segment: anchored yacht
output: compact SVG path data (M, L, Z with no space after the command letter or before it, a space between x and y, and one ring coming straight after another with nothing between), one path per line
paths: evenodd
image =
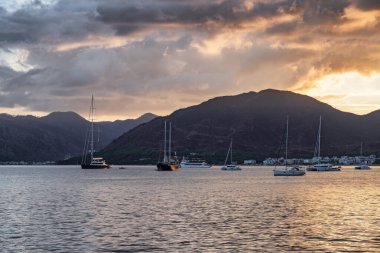
M90 115L90 131L86 135L85 143L82 157L81 166L82 169L105 169L110 168L110 165L106 163L105 159L101 157L94 157L94 151L95 153L94 146L94 99L93 95L91 100ZM88 156L88 152L90 155L89 159L87 158Z
M361 142L360 160L362 161L360 164L356 166L355 167L356 170L369 170L371 169L367 163L365 162L363 162L364 158L363 160L363 143Z
M185 157L184 156L180 164L181 168L209 168L212 166L205 161L200 159L189 159Z
M164 156L163 161L157 163L157 170L160 171L172 171L176 170L180 168L180 164L179 164L177 159L176 156L174 157L171 156L171 132L172 128L171 127L171 122L169 125L169 130L168 149L168 153L166 150L167 146L166 141L167 143L167 124L165 120L164 127L164 132L165 130L164 137Z
M305 175L305 170L301 169L299 166L295 166L288 168L287 162L288 144L288 130L289 120L287 116L286 127L286 134L285 153L285 169L275 169L273 170L274 176L301 176Z
M222 168L221 166L221 170L227 170L234 171L241 170L240 165L239 167L236 163L232 162L232 138L230 144L230 145L228 150L224 165ZM230 154L230 164L227 164L228 158Z
M314 157L318 156L318 163L308 167L307 170L308 171L319 171L323 172L332 171L341 171L340 166L335 166L331 164L327 163L321 163L321 157L320 153L321 143L321 131L322 119L320 115L319 127L318 130L317 140L314 153Z

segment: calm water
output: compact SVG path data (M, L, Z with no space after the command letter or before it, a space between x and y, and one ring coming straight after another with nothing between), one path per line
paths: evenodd
M241 172L221 171L217 168L205 169L185 169L175 172L156 172L153 167L128 167L124 171L116 167L109 170L84 170L71 166L32 167L4 166L0 168L0 252L137 252L141 251L200 252L249 252L309 251L316 252L380 252L380 167L369 171L357 171L347 167L341 172L309 172L303 177L273 177L270 167L244 167Z

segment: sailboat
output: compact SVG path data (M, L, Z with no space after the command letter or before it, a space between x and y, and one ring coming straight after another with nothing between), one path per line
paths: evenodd
M317 164L312 165L307 168L308 171L339 171L341 170L340 167L336 166L331 165L333 164L327 163L321 163L321 157L320 153L321 143L321 129L322 119L320 115L319 127L318 130L317 140L314 153L314 157L318 156L317 157L318 161Z
M305 175L305 170L302 169L298 166L293 166L289 168L288 167L287 161L288 159L288 130L289 120L287 116L286 127L286 135L285 154L285 169L275 169L273 170L274 176L301 176Z
M110 168L110 165L106 163L105 159L101 157L94 157L94 108L94 98L92 95L89 117L90 125L90 129L89 133L90 135L89 137L87 132L86 136L85 143L82 156L81 167L83 169L105 169ZM90 159L88 160L87 161L88 153L90 154ZM90 137L90 139L87 138Z
M162 162L158 162L157 165L157 170L160 171L172 171L176 170L180 168L180 166L176 157L171 157L171 122L169 125L169 132L168 149L168 153L166 149L167 145L166 143L167 141L167 124L165 120L164 129L165 133L164 134L164 157Z
M232 162L233 161L232 158L232 141L233 143L232 138L230 144L230 145L228 150L224 165L225 166L221 167L221 170L230 170L232 171L241 170L241 169L237 164ZM227 164L228 158L230 154L230 164Z
M360 164L355 166L355 169L358 170L369 170L371 169L367 163L365 162L361 162ZM363 143L361 142L360 160L364 159L363 158Z

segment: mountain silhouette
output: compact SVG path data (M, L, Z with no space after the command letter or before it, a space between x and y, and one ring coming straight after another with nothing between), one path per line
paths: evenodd
M6 114L0 114L0 161L24 161L29 162L62 160L74 156L81 155L83 149L85 134L89 126L89 122L74 112L54 112L44 117L24 116L13 116ZM120 120L112 122L97 122L94 127L99 134L99 142L97 146L98 150L104 147L114 139L126 132L142 123L149 121L156 116L152 114L143 114L140 118L134 119Z
M312 158L317 135L319 117L322 116L321 156L342 155L357 155L360 150L360 143L364 142L364 152L377 154L380 147L380 110L366 115L358 115L340 111L327 104L305 95L301 95L293 92L269 89L258 92L251 92L233 96L227 96L214 98L198 105L178 110L165 117L158 117L147 123L143 124L124 134L115 140L100 153L112 163L123 164L155 163L162 156L164 132L164 121L172 122L172 147L178 156L195 153L213 163L223 163L231 139L233 139L233 152L234 160L241 162L245 159L253 159L262 160L266 157L276 157L284 132L287 114L289 118L289 157Z

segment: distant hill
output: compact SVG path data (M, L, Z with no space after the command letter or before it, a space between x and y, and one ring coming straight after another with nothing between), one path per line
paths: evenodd
M75 112L54 112L44 117L24 116L13 116L6 114L0 114L0 161L52 161L64 159L74 156L81 155L84 143L85 134L90 123ZM148 122L157 116L147 113L136 119L119 120L112 122L100 122L96 123L96 128L99 132L99 141L98 150L104 147L114 139L126 132L142 123Z
M276 157L277 153L285 127L286 115L289 115L289 157L312 157L316 140L319 118L320 114L322 118L322 137L321 152L323 156L330 155L359 154L360 142L364 142L364 153L379 154L380 146L380 110L363 116L340 111L328 105L310 97L286 91L281 91L268 89L257 93L251 92L233 96L218 97L198 105L178 110L166 117L160 117L139 126L117 138L101 152L111 163L119 164L156 163L162 151L164 131L164 121L172 122L172 129L173 149L180 156L196 152L209 161L215 163L223 163L231 137L234 141L233 150L235 159L241 162L245 159L256 159L261 160L267 157Z

